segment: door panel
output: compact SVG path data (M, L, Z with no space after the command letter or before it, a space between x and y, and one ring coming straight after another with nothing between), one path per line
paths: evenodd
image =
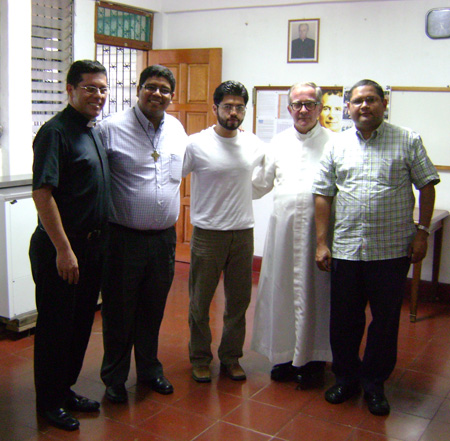
M191 112L193 113L188 113L186 116L186 123L185 127L187 132L192 133L196 133L207 127L207 118L205 114L203 113L199 113Z
M160 64L169 68L175 76L176 82L176 88L172 103L168 109L168 113L176 117L183 125L188 135L199 132L215 123L215 117L212 110L213 102L213 93L216 87L221 83L222 61L222 49L218 48L211 49L186 49L164 50L153 50L148 52L148 65ZM190 262L190 252L189 245L193 227L190 223L190 175L182 183L180 189L180 215L176 225L177 235L177 244L176 257L177 261Z

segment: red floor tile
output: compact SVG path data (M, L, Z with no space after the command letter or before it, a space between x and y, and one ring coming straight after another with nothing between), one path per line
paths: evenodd
M291 441L319 441L328 440L343 441L347 440L352 430L350 426L342 425L300 414L283 427L283 429L278 432L277 437Z
M450 423L450 399L445 399L447 400L444 400L435 416L433 420L443 422Z
M143 430L157 435L164 436L175 441L187 441L192 440L210 427L214 425L215 421L205 416L173 407L167 407L156 415L149 418L138 426Z
M252 441L260 441L273 440L270 436L258 433L248 429L223 422L219 422L207 430L194 441L223 441L227 440Z
M381 434L390 437L404 441L420 441L423 433L429 424L430 420L423 418L398 412L392 411L390 415L385 417L381 417L373 416L369 414L359 426L359 428L367 431Z
M386 384L386 392L393 412L388 417L377 417L370 414L361 395L340 405L331 405L324 400L323 394L334 382L334 377L327 365L325 386L319 390L305 391L296 390L296 383L277 383L270 380L271 363L264 357L250 350L252 322L256 295L256 274L251 304L247 314L247 334L241 363L247 374L247 380L240 382L230 380L219 373L217 350L221 338L224 302L223 283L219 287L211 307L213 342L212 383L200 384L192 380L188 352L189 330L187 319L189 298L187 293L188 265L178 263L161 330L159 355L166 375L174 386L174 394L164 396L137 382L133 360L127 384L129 403L118 405L108 402L104 396L105 388L99 374L103 353L101 314L97 312L82 372L74 390L101 402L102 406L99 414L89 415L76 414L81 423L80 430L70 433L52 427L36 416L33 371L33 335L19 336L0 330L0 441L7 441L261 441L385 441L450 441L450 306L435 303L419 304L418 322L410 324L408 301L402 308L397 367Z
M175 402L174 406L184 410L193 412L215 419L220 419L242 404L243 400L236 396L218 391L206 384L193 391L183 398Z
M439 441L450 440L450 424L438 421L432 421L425 431L419 441Z
M254 430L263 434L274 435L295 416L296 412L268 405L251 400L247 400L239 407L224 418L223 419L224 421Z
M406 370L404 374L397 384L396 387L416 392L422 394L432 395L440 397L446 397L450 392L450 378L410 370Z

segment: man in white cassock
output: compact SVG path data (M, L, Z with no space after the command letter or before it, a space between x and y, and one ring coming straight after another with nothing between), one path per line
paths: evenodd
M313 82L293 85L288 94L288 110L295 125L274 137L268 149L264 165L255 172L253 182L253 198L258 199L273 189L274 208L270 220L265 245L254 320L252 349L268 358L274 365L271 372L271 378L276 381L297 381L301 390L323 385L325 363L332 360L329 338L329 274L319 270L315 263L316 239L314 217L314 201L311 188L325 144L334 134L319 124L318 119L322 109L322 91Z

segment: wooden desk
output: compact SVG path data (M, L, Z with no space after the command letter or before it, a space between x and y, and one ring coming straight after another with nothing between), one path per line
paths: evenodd
M432 266L432 294L434 298L437 296L437 292L439 275L441 251L442 247L443 225L443 220L449 216L449 212L446 210L435 209L431 220L430 229L430 236L434 234L434 244ZM421 275L422 261L413 265L413 277L411 287L410 316L410 322L416 322L418 298L419 290L419 286ZM419 208L414 208L414 220L417 225L419 216Z

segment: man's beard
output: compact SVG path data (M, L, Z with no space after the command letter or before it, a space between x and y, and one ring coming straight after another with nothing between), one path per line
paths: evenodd
M242 120L237 117L234 119L230 121L229 118L223 118L219 115L217 115L217 119L219 124L224 128L228 130L235 130L239 128L243 121L243 118Z

